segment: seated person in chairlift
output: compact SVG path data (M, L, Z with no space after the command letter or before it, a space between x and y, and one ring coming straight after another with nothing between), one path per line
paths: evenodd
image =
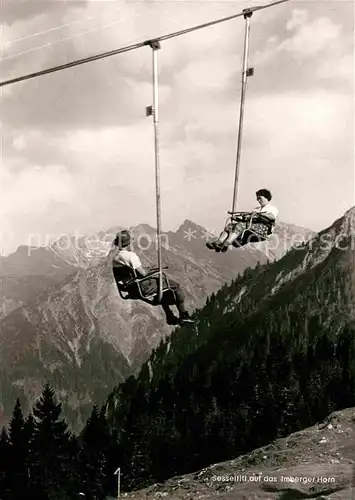
M217 252L226 252L231 244L236 247L242 246L251 242L256 242L264 240L269 233L269 224L272 224L272 230L278 215L278 209L270 203L272 196L271 192L266 189L261 189L256 192L256 198L260 206L255 209L243 219L237 216L234 218L232 214L232 220L225 228L217 240L205 244L208 248ZM247 228L252 217L252 224L249 232ZM260 237L256 236L253 232L259 233ZM258 220L258 214L262 215Z
M127 270L135 271L138 278L146 276L149 270L144 269L138 255L134 252L128 249L131 242L131 236L128 230L123 230L117 234L112 246L111 250L108 256L112 264L116 281L121 280L120 275L120 270L122 270L122 266L126 266ZM170 290L164 291L161 304L166 316L167 324L174 325L188 323L195 323L195 320L190 316L185 307L185 297L179 284L169 278ZM158 292L159 278L154 276L141 283L145 293L152 295ZM175 305L179 313L178 319L168 305ZM127 272L122 281L127 281L135 276L132 271L127 279ZM133 298L141 298L138 296Z

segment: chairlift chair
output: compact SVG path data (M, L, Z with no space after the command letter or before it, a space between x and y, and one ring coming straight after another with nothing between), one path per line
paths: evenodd
M123 264L121 265L116 265L113 269L120 296L122 299L127 300L139 299L151 305L159 305L159 296L158 291L149 294L144 291L142 284L152 278L159 278L159 268L153 268L146 276L142 277L137 275L136 271ZM162 293L169 292L172 294L172 300L176 299L173 291L170 287L170 283L167 276L163 271L162 276L162 280L163 284ZM161 269L168 269L167 265Z
M231 215L227 219L225 226L226 227L231 223L243 222L243 223L247 222L247 225L238 238L233 244L233 246L239 247L238 242L249 242L247 243L256 242L260 242L268 240L273 233L275 222L266 217L259 213L241 212L235 212L227 211ZM261 224L257 229L251 226L256 222Z

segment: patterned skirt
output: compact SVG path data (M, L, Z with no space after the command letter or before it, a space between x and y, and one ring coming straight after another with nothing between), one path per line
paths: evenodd
M250 230L255 232L263 238L265 238L270 234L269 231L269 227L265 224L258 222L251 224ZM249 224L247 223L238 222L236 223L231 223L226 226L226 230L234 233L240 235L244 232L243 231L247 229Z

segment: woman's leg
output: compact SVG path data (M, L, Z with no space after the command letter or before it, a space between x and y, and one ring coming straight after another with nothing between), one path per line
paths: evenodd
M190 315L187 310L185 304L185 296L180 284L169 278L170 290L172 290L164 293L168 294L174 294L174 303L179 313L179 323L194 323L195 321Z
M233 229L236 224L229 223L224 229L216 240L206 243L206 246L210 249L216 250L216 248L222 247L224 243L230 235L233 230Z
M245 228L245 224L241 223L237 223L233 224L229 224L226 228L228 231L225 231L227 235L226 236L223 240L215 242L215 247L223 252L227 251L228 247L236 240L243 231Z

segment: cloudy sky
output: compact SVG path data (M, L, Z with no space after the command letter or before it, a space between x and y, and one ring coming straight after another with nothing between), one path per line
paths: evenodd
M145 114L145 106L152 104L151 49L147 47L139 50L1 88L1 120L0 219L3 255L37 235L38 244L44 244L49 235L68 233L90 233L116 225L155 224L153 122ZM238 208L244 210L255 206L255 190L265 186L272 191L283 221L319 230L329 225L354 204L354 3L346 0L292 1L255 13L252 18L249 66L255 67L255 75L248 82L239 190ZM231 206L240 97L244 20L241 18L164 42L159 53L162 222L164 230L174 229L187 217L211 230L220 229ZM2 0L0 76L1 81L236 13L249 6L267 2L162 0L50 1L46 2Z

